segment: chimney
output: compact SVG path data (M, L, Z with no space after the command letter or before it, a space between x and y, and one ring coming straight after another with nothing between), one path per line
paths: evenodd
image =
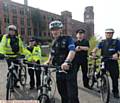
M24 0L24 5L27 6L28 6L28 0Z

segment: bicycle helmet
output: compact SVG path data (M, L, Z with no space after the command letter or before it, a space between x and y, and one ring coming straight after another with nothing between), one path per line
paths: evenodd
M17 30L17 27L14 25L9 25L8 28L8 30L13 29L13 30Z
M63 28L63 25L61 21L57 20L54 20L56 21L52 21L49 25L49 29L51 30L52 29L59 29Z

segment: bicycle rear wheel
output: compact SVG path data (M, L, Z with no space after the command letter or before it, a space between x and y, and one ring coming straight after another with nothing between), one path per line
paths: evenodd
M109 103L110 95L110 86L108 76L105 74L103 74L101 78L101 86L100 90L102 102L105 103Z
M11 74L9 74L8 77L6 87L6 100L11 100L12 98L12 94L13 90L14 82L13 78Z
M19 74L20 85L21 84L23 86L25 86L27 81L27 74L26 67L21 67Z

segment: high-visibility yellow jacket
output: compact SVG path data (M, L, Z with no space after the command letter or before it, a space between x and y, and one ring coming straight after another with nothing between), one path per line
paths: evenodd
M7 38L7 35L9 34L5 34L5 36L4 34L0 43L0 53L3 54L9 55L13 54L14 55L15 54L16 55L12 50L11 46L10 45L10 38ZM25 47L24 46L22 41L20 37L20 35L17 36L17 37L19 40L19 50L18 54L28 55L27 54L29 53Z
M29 50L27 51L29 51L29 55L27 55L27 60L30 62L34 62L32 61L38 62L36 61L41 61L41 49L39 45L35 46L34 45L32 52Z

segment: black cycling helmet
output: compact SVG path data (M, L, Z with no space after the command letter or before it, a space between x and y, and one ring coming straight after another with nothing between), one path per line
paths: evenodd
M57 20L54 20L56 21L52 21L49 25L49 29L51 30L52 29L59 29L63 28L63 25L61 21Z

